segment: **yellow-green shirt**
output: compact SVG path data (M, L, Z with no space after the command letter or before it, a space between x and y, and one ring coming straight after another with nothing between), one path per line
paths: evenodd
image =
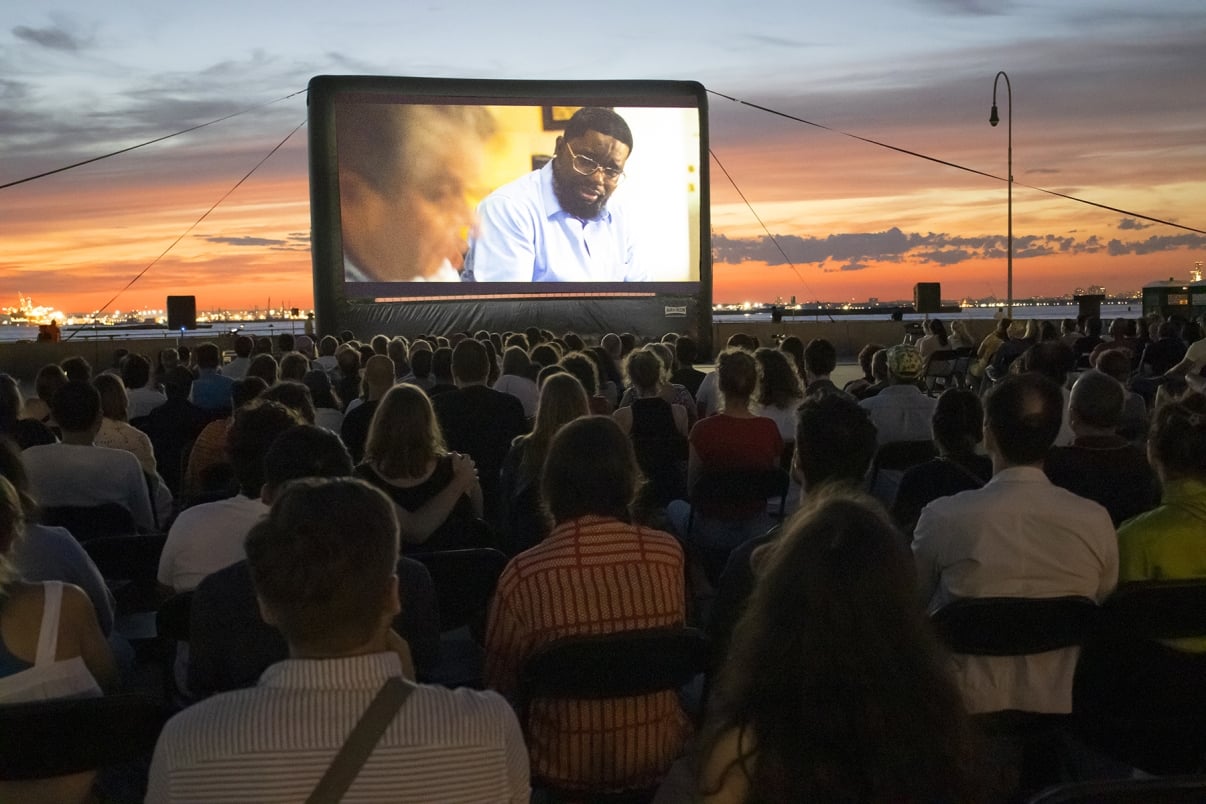
M1160 506L1125 522L1118 530L1119 546L1119 584L1134 581L1206 578L1206 480L1190 478L1167 481ZM1206 654L1206 638L1168 640L1170 647Z

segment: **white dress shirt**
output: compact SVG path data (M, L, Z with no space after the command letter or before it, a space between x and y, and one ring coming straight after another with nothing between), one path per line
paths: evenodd
M1116 586L1118 573L1117 539L1108 512L1100 505L1052 484L1039 467L1012 467L999 471L984 487L936 500L924 508L915 531L913 546L920 591L931 612L958 598L997 597L1045 598L1081 595L1101 602ZM971 713L1011 709L1034 712L1070 713L1073 675L1079 651L1073 648L1019 657L953 656L955 674Z
M208 575L245 559L244 541L248 532L269 509L259 498L250 498L240 494L234 497L191 507L183 510L172 524L161 554L157 576L159 582L179 592L193 589Z
M870 412L870 417L877 429L877 445L902 441L929 441L932 437L931 419L938 400L923 393L917 386L908 384L886 386L876 395L860 401L859 405Z

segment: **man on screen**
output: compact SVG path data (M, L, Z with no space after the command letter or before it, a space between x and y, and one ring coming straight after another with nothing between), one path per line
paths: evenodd
M471 196L478 181L484 158L484 145L494 133L494 122L487 108L469 105L422 105L361 103L342 105L336 115L341 220L346 281L378 282L403 281L458 281L473 215Z
M646 278L634 232L634 223L620 206L608 203L624 176L624 168L633 147L632 131L622 117L611 109L585 106L574 113L556 142L553 158L543 167L495 190L478 207L478 225L462 279L483 282L606 282L639 281Z

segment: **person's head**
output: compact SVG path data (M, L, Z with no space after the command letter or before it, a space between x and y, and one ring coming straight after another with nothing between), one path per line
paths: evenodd
M798 471L802 486L810 492L827 483L844 481L856 484L862 481L874 456L877 446L877 430L868 413L851 398L843 394L824 394L807 397L797 410L793 467Z
M452 375L457 386L461 387L484 384L488 380L490 369L490 361L488 352L481 342L471 339L462 340L453 350L452 359Z
M261 377L250 376L236 380L232 385L231 396L232 408L237 409L246 405L266 391L268 386Z
M562 135L557 138L552 163L553 186L558 202L567 213L583 220L598 219L623 177L623 172L633 146L632 134L625 120L610 108L582 107L571 116Z
M646 350L635 350L628 355L625 364L625 373L629 382L638 394L647 395L653 395L657 393L664 381L664 369L660 360L652 353Z
M9 374L0 374L0 426L13 426L20 417L24 404L18 382Z
M505 349L503 354L502 369L502 375L513 375L528 378L531 367L531 362L525 350L517 346L512 346Z
M429 349L412 350L411 355L411 369L415 379L424 380L431 376L433 359L433 352Z
M342 409L342 403L332 386L329 376L323 371L319 369L307 371L303 378L303 382L310 391L312 401L316 409Z
M1059 433L1063 415L1063 396L1058 386L1045 376L1035 373L1023 373L1008 376L990 389L985 399L985 446L994 459L994 465L1034 465L1042 462Z
M406 341L400 337L395 337L389 341L386 351L387 356L394 362L396 377L400 378L411 371L408 358L408 345Z
M1086 324L1087 335L1091 337L1100 337L1102 330L1102 321L1098 316L1087 317Z
M1081 374L1071 389L1069 408L1069 422L1076 435L1113 434L1117 429L1122 417L1126 393L1124 388L1116 379L1098 370L1090 370Z
M175 366L165 373L162 380L165 396L171 400L187 400L190 393L193 380L192 373L182 366Z
M56 391L49 403L52 417L65 434L86 434L95 435L101 423L102 415L100 393L87 381L69 381Z
M336 365L342 377L346 378L359 376L362 362L361 355L357 348L349 344L341 344L337 349L335 356L336 360Z
M979 396L974 392L967 389L951 388L944 391L938 399L931 420L933 438L941 453L951 455L970 455L983 438L984 411Z
M1040 341L1045 342L1059 340L1060 336L1058 331L1054 323L1050 321L1042 321L1040 327Z
M665 342L653 342L645 345L644 350L653 353L662 363L665 375L668 379L675 367L674 358L674 354L672 345Z
M870 382L875 379L872 370L872 362L873 358L876 353L885 350L881 344L869 343L862 347L858 354L857 359L860 367L863 372L864 379Z
M13 582L19 579L20 574L9 558L9 554L17 540L24 533L25 513L20 496L11 482L6 477L0 477L0 604L4 603L9 593L9 588Z
M674 347L676 363L681 367L686 368L691 368L696 358L697 351L695 341L690 336L682 335L674 343Z
M569 353L562 357L559 363L566 371L576 377L582 385L588 395L593 397L599 393L600 379L597 367L594 361L581 352ZM656 355L652 358L657 361Z
M399 530L393 504L380 490L354 478L298 479L280 490L267 515L251 528L245 543L248 566L264 620L280 630L295 655L318 657L364 652L367 645L382 650L386 633L399 609L396 569L399 553Z
M1111 320L1108 333L1114 340L1121 340L1127 335L1127 319L1118 317Z
M1099 354L1095 365L1096 369L1110 376L1124 385L1129 381L1131 372L1132 363L1129 350L1121 349L1108 349Z
M69 381L90 382L92 375L92 368L89 362L84 358L80 356L71 356L63 360L60 364L66 377Z
M750 335L741 332L731 334L726 341L726 349L737 349L746 351L752 353L756 347L754 340Z
M951 333L962 339L966 345L971 343L971 335L967 328L967 324L961 319L953 319L951 326Z
M719 393L726 406L747 403L756 389L759 378L758 366L750 351L738 348L728 348L718 356L717 365Z
M552 439L542 472L541 497L554 522L558 524L590 515L614 518L627 521L641 478L632 443L611 417L588 416L576 419L563 426Z
M47 364L36 373L34 386L37 397L48 404L58 389L68 381L65 373L58 364Z
M941 345L946 346L949 342L949 337L945 326L942 320L936 318L930 320L928 324L929 333L935 336Z
M353 104L344 109L337 120L337 142L345 260L374 281L406 281L429 278L462 265L474 216L473 198L484 194L480 186L484 159L484 143L492 137L496 126L490 112L481 106L465 105Z
M1070 372L1074 370L1076 362L1076 355L1072 348L1062 341L1040 342L1027 350L1019 359L1019 367L1022 372L1035 372L1043 375L1060 387L1064 387Z
M234 410L232 422L227 432L226 450L241 495L255 498L260 496L264 482L263 458L265 454L275 439L283 432L303 422L296 413L281 403L262 399L256 399Z
M244 376L252 376L261 378L269 387L279 381L279 367L275 358L269 353L260 353L251 359Z
M374 355L367 360L362 381L363 389L368 399L372 400L381 399L388 390L394 385L395 379L394 365L390 359L383 355Z
M1061 322L1060 326L1062 334L1067 335L1077 334L1080 329L1080 323L1075 319L1064 318Z
M744 777L751 801L974 801L973 743L962 699L917 597L914 564L908 545L880 505L864 493L836 485L810 497L804 509L787 523L779 537L753 555L758 578L717 679L717 705L704 736L704 757L724 738L739 733L737 758L701 781L705 792L721 785L729 773Z
M128 420L128 398L125 387L121 380L111 374L105 373L96 376L91 383L100 394L103 418L124 422Z
M1189 393L1177 400L1161 406L1154 414L1148 440L1148 459L1157 470L1164 481L1188 478L1206 481L1206 397L1199 393Z
M211 342L207 342L197 345L195 355L196 364L199 369L208 370L217 369L220 364L221 354L217 345Z
M365 460L372 463L386 476L394 478L409 478L420 477L430 469L431 462L446 452L443 435L429 399L422 389L407 383L392 387L385 393L373 415L365 446Z
M318 348L319 356L334 356L340 344L339 340L334 335L326 335L319 339Z
M608 332L600 339L600 346L605 349L613 361L618 361L622 355L623 351L623 344L619 334Z
M263 458L264 474L263 499L270 504L285 484L296 479L310 477L346 477L352 475L353 467L351 456L338 435L326 429L306 424L302 424L282 432L272 443Z
M240 335L235 339L234 346L234 350L237 357L242 358L249 358L252 353L254 346L254 341L252 337L245 335Z
M452 367L452 349L448 347L439 347L432 354L432 362L430 374L437 384L442 385L449 384L453 384Z
M143 355L135 353L127 355L121 367L121 379L126 388L134 390L144 388L149 382L151 370L151 364L149 359Z
M370 346L375 354L388 355L388 350L389 338L383 334L377 334L370 339Z
M888 352L888 348L881 348L872 355L871 364L871 370L872 378L878 383L883 383L888 381L889 377L889 373L887 357Z
M531 477L538 477L552 439L563 426L572 421L590 414L589 401L585 390L575 376L566 372L560 372L546 379L541 387L534 426L530 435L519 437L526 442L522 462L524 471Z
M810 341L804 350L803 359L806 371L811 378L827 377L836 367L837 359L836 350L832 343L824 339L818 338Z
M305 424L315 424L315 409L309 388L303 383L290 380L284 380L270 387L261 395L262 399L279 402L297 414Z
M1002 340L1007 340L1010 336L1011 327L1013 322L1011 318L1007 317L1002 317L997 322L994 332L995 335ZM1075 325L1073 322L1073 328Z
M759 380L754 396L757 402L765 407L785 408L798 404L803 394L803 385L790 356L783 351L761 346L755 353L755 359L759 367Z
M915 384L921 377L924 371L924 361L916 347L908 344L898 344L887 348L885 356L889 382L893 384Z
M286 332L278 334L276 344L278 353L286 353L294 350L295 346L295 340L293 334Z
M294 351L284 354L281 358L279 368L280 380L301 382L309 369L309 360L299 352Z

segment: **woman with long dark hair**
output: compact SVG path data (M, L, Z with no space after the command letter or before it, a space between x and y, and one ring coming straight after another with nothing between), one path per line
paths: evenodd
M881 507L864 493L836 487L815 497L780 538L754 555L759 581L738 627L715 689L713 713L704 732L699 781L699 796L709 804L824 802L968 802L985 800L977 783L975 741L959 692L947 674L941 651L918 604L911 553Z

